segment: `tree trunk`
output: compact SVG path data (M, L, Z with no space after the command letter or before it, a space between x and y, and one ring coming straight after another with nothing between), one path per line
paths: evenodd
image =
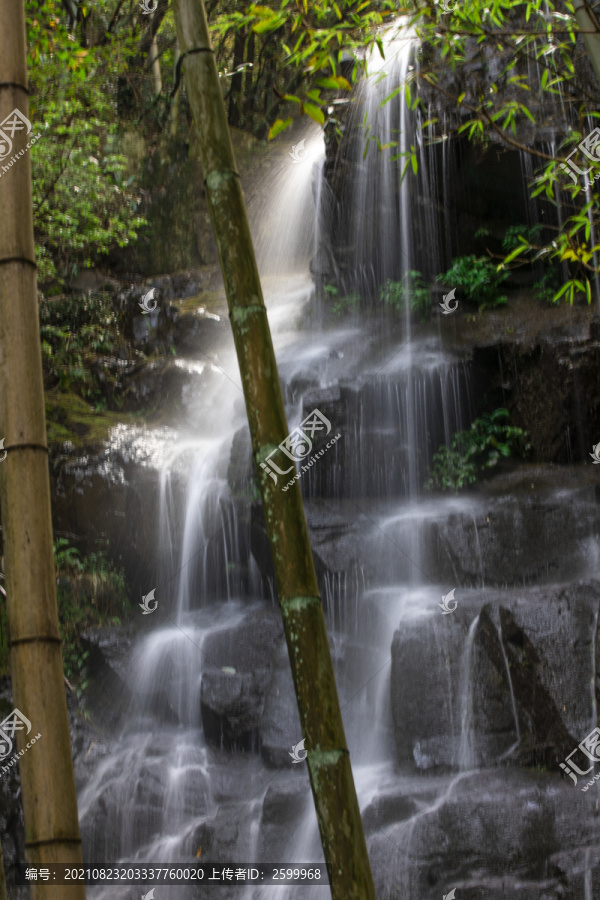
M174 0L177 35L187 79L188 94L198 139L199 151L229 306L261 492L290 661L293 676L318 822L334 900L376 900L342 720L324 619L298 481L285 494L259 465L288 434L280 383L239 178L236 168L221 90L202 0ZM290 735L290 746L296 742L296 735Z
M231 85L229 93L229 103L228 110L229 124L233 127L239 128L243 124L241 107L242 105L242 91L244 72L242 69L231 77ZM236 33L234 41L233 71L243 64L244 60L244 52L246 40L246 34L244 29L240 29Z
M254 79L255 45L255 32L251 30L248 39L245 52L246 60L248 64L244 74L244 83L242 95L242 100L244 111L244 126L246 130L254 133L254 121L255 101L253 85Z
M0 164L0 435L5 438L6 458L0 462L0 501L2 510L8 620L10 637L12 690L15 706L31 724L31 733L21 724L13 737L18 751L25 825L26 862L32 866L59 863L80 867L82 861L55 592L49 480L34 252L30 161L25 124L21 118L12 139L12 165ZM0 123L17 109L27 122L28 108L24 2L0 0ZM40 882L30 884L33 900L56 898L57 887ZM75 900L85 900L85 886L61 886L59 896ZM40 733L40 744L26 744Z
M181 86L179 85L172 100L170 115L171 119L170 124L170 134L171 138L175 139L177 135L178 120L179 112L179 102ZM180 55L179 47L176 41L174 52L174 57L173 80L175 85L178 70L178 66Z
M154 90L157 97L162 91L162 83L157 36L155 32L152 37L149 53L149 58L151 62L151 66L154 84Z

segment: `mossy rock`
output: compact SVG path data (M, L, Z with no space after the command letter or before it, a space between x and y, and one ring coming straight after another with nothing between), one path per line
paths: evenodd
M107 439L110 429L120 423L132 419L125 414L106 411L99 412L74 393L46 392L45 399L47 434L49 446L68 441L78 447L102 443Z

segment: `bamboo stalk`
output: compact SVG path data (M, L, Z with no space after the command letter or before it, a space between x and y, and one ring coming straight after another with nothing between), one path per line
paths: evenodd
M188 95L198 138L199 151L229 306L263 504L303 734L306 740L308 767L333 900L376 900L344 730L306 522L298 482L286 493L278 489L258 464L289 434L280 383L239 177L236 168L221 90L202 0L173 0L178 40L187 79Z
M26 135L17 131L13 137L13 164L4 171L0 165L0 431L5 440L6 459L0 463L0 493L3 522L7 604L11 652L11 675L14 704L32 724L31 735L23 729L16 732L25 826L26 857L29 866L56 864L81 865L82 859L56 603L49 482L34 248L30 160ZM24 2L0 0L0 122L16 109L29 118L28 105ZM56 886L40 881L31 883L32 900L49 900L56 897ZM85 900L84 885L60 887L61 898ZM26 749L27 742L39 733L42 740Z
M577 23L582 34L583 41L590 59L591 64L598 79L600 82L600 27L595 12L586 0L573 0L573 7Z

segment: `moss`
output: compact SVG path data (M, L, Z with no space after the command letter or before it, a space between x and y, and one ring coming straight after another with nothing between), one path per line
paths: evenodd
M224 290L219 289L203 291L197 295L173 302L171 305L175 307L180 315L194 313L200 309L205 309L211 313L221 315L227 315L227 302Z
M49 446L69 440L77 447L99 443L107 439L109 430L121 422L133 421L135 417L125 414L106 411L98 412L78 396L72 393L46 392L45 398L47 433Z

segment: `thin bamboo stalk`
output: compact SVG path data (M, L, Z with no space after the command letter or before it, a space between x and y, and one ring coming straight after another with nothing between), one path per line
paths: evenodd
M198 138L199 151L226 290L235 344L238 357L268 533L303 734L306 741L308 767L333 900L376 900L344 730L306 522L298 483L284 494L258 465L286 438L288 431L278 372L238 173L236 169L222 94L202 0L174 0L177 35L187 80L188 95Z

